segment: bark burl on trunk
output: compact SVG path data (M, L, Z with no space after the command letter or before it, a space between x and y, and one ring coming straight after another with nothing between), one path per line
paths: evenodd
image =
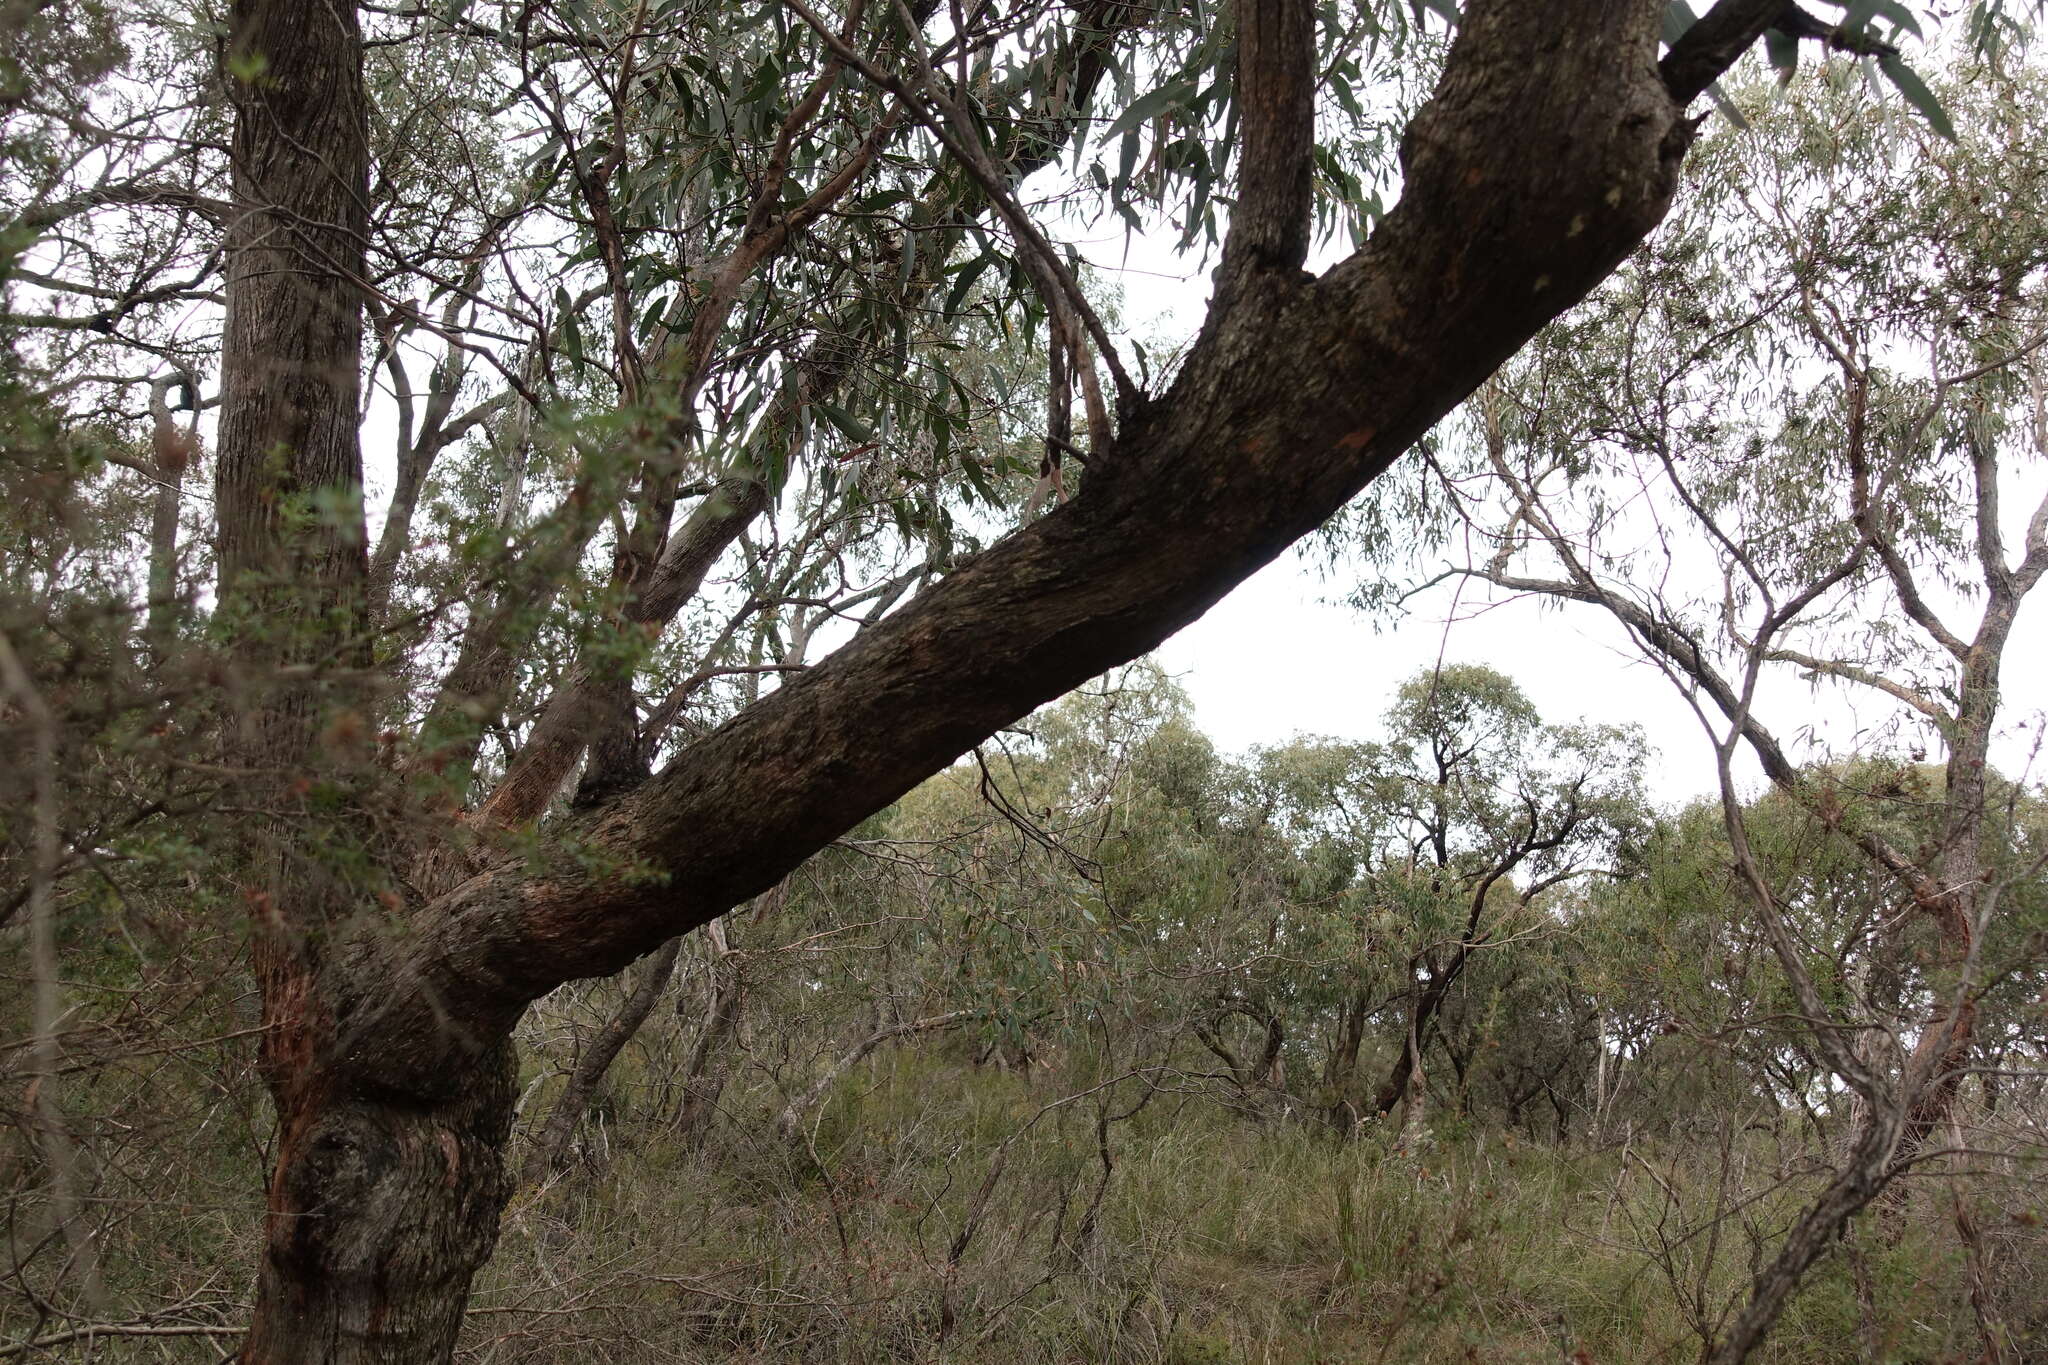
M239 1360L248 1364L294 1362L358 1365L447 1360L461 1327L473 1275L491 1254L510 1184L503 1158L515 1095L512 1047L507 1044L491 1049L446 1098L431 1104L360 1089L350 1094L347 1073L323 1075L333 1090L301 1087L283 1118L269 1198L267 1245L254 1319Z
M242 681L230 758L255 772L274 820L250 833L246 880L267 1027L262 1055L281 1121L258 1299L243 1361L427 1362L449 1357L474 1271L490 1253L504 1196L513 1026L529 1002L568 978L610 973L773 884L817 849L996 730L1103 670L1152 648L1341 506L1552 317L1583 296L1663 217L1691 131L1681 105L1760 31L1767 14L1667 80L1656 62L1662 0L1470 0L1436 95L1408 131L1404 198L1362 250L1317 280L1301 272L1309 223L1315 26L1309 0L1243 0L1237 88L1246 167L1209 321L1169 394L1129 403L1076 498L1017 533L581 822L573 833L583 855L503 862L412 908L376 854L382 778L351 750L347 686L276 672L279 665L369 664L357 424L366 220L365 105L357 17L342 0L236 0L228 63L237 116L217 488L223 604ZM1725 0L1716 16L1774 8Z

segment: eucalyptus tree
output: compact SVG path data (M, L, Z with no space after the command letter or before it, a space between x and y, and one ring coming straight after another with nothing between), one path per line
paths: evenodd
M8 314L38 384L117 411L147 392L147 356L216 377L210 586L192 580L195 706L182 717L241 810L208 866L245 915L261 1001L261 1064L278 1115L248 1361L445 1359L507 1198L515 1027L532 1002L567 980L611 973L745 900L1000 726L1163 639L1346 502L1543 325L1607 275L1664 215L1697 125L1686 109L1770 27L1885 54L1904 10L1856 2L1833 37L1781 0L1722 0L1701 20L1652 0L1473 1L1437 65L1408 8L1249 0L1231 10L777 4L751 16L696 3L366 6L239 0L218 17L142 8L126 31L134 76L8 93L6 118L35 130L8 186L10 286L57 302ZM942 577L707 733L647 728L642 687L672 688L652 645L792 487L827 489L908 539ZM1025 176L1072 152L1110 210L1172 207L1190 240L1219 242L1208 321L1170 377L1125 356L1025 196ZM965 328L1011 335L1021 319L1041 326L1050 402L1029 419L1041 515L985 548L944 532L960 499L986 499L1015 464L966 433L987 397L945 360ZM365 518L366 374L381 374L399 416L391 507L374 556ZM7 10L9 57L51 51L86 0ZM448 515L458 561L412 525L439 479L499 495ZM1368 225L1366 201L1392 119L1402 122L1399 202ZM1358 248L1318 277L1302 270L1318 227L1359 229ZM64 851L35 863L33 904L48 907ZM1093 144L1079 137L1113 94L1122 111ZM1398 95L1434 78L1434 96L1412 112ZM577 801L543 820L582 762ZM49 669L15 687L61 696Z
M1996 854L1994 834L2019 790L1996 779L1990 758L2000 722L2004 657L2021 604L2048 571L2048 500L2042 497L2044 341L2048 341L2048 238L2033 211L2048 169L2028 132L2044 115L2038 70L1979 66L1944 92L1954 139L1919 128L1833 63L1785 94L1742 93L1753 131L1713 137L1696 160L1698 192L1644 253L1482 390L1436 467L1449 502L1481 532L1481 550L1458 571L1507 589L1604 609L1687 695L1717 747L1729 854L1820 1057L1863 1116L1837 1177L1794 1232L1715 1358L1737 1360L1758 1340L1799 1275L1846 1220L1947 1133L1987 985L2035 952L2006 911L2040 866ZM1817 870L1762 859L1730 765L1745 749L1779 791L1865 859L1892 902L1835 937L1807 922ZM1803 762L1774 712L1774 677L1855 692L1883 718L1865 761ZM1833 962L1875 966L1912 921L1924 925L1935 959L1926 973L1858 972L1845 995L1822 989ZM1897 810L1924 803L1937 813L1935 830L1900 820ZM2015 518L2003 502L2015 489L2035 501Z
M1247 983L1235 960L1256 953L1264 906L1246 907L1243 886L1262 872L1233 816L1230 766L1191 725L1185 695L1151 663L1143 662L1108 674L978 746L970 757L928 781L877 822L877 835L909 871L901 913L915 940L895 967L916 989L873 987L872 999L927 999L923 1012L941 1011L978 1022L984 1054L1027 1069L1039 1053L1059 1052L1104 1070L1169 1053L1190 1018Z
M1814 1045L1792 984L1779 970L1734 858L1719 800L1702 798L1658 822L1625 877L1579 906L1573 921L1587 950L1586 981L1597 997L1612 1058L1607 1065L1606 1108L1641 1131L1672 1130L1712 1084L1730 1108L1748 1107L1770 1127L1804 1126L1819 1153L1841 1147L1854 1123L1824 1053ZM1744 802L1744 827L1753 856L1774 889L1791 933L1805 946L1815 986L1831 1007L1847 1015L1869 999L1892 1010L1930 990L1944 959L1931 926L1896 923L1898 908L1893 881L1831 823L1783 791L1769 788ZM2039 932L2043 907L2039 883L2015 878L2002 913L2011 927L2008 951L1993 951L1976 1005L1986 1061L2014 1074L2002 1078L2024 1091L2039 1081L2022 1070L2030 1048L2027 1010L2048 965L2021 945ZM1932 766L1871 759L1808 777L1830 783L1854 809L1842 815L1877 828L1900 846L1921 847L1940 838L1942 773ZM1987 833L1986 855L2002 880L2026 869L2038 853L2039 797L2000 783L2000 806Z
M1333 888L1334 914L1347 925L1348 980L1341 984L1330 1025L1324 1079L1332 1114L1348 1124L1402 1107L1407 1137L1423 1135L1427 1103L1424 1061L1447 1003L1475 957L1515 953L1517 940L1565 932L1549 911L1559 889L1611 871L1647 816L1642 787L1645 746L1640 734L1613 727L1546 724L1512 680L1489 667L1467 664L1428 669L1402 684L1383 721L1384 740L1357 745L1305 742L1266 755L1262 770L1273 787L1274 818L1312 861L1336 859L1344 870ZM1391 1046L1391 1061L1368 1097L1349 1094L1361 1053L1378 1020Z
M1419 1135L1424 1117L1422 1056L1439 1012L1476 954L1513 952L1516 935L1543 937L1556 929L1531 911L1553 890L1587 877L1613 873L1646 814L1642 782L1646 746L1640 734L1611 726L1545 726L1511 680L1484 666L1451 665L1404 683L1387 720L1391 738L1381 761L1373 763L1389 816L1371 879L1378 899L1407 913L1403 1036L1398 1056L1374 1095L1373 1108L1383 1114L1405 1101L1404 1128Z

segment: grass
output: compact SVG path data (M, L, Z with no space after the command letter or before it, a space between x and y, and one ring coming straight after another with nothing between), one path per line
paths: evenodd
M716 1122L687 1141L673 1130L675 1048L653 1031L619 1059L573 1172L514 1197L495 1258L478 1280L460 1358L472 1365L903 1362L914 1365L1219 1365L1226 1362L1685 1365L1734 1306L1824 1172L1815 1138L1701 1111L1617 1143L1538 1141L1441 1111L1433 1144L1399 1155L1383 1130L1340 1135L1312 1115L1230 1105L1202 1077L1153 1067L1131 1074L1074 1049L1024 1075L975 1062L965 1037L880 1052L850 1072L796 1142L779 1137L773 1118L810 1063L779 1053L788 1031L763 1030L737 1065ZM75 1123L104 1135L91 1167L106 1291L123 1315L186 1302L189 1320L228 1326L243 1319L257 1255L266 1116L245 1050L208 1043L137 1066L80 1074L67 1091ZM1888 1225L1871 1218L1812 1274L1757 1361L1767 1365L1962 1365L1981 1349L1946 1180L1931 1174ZM1991 1256L1992 1310L2019 1335L2020 1360L2048 1360L2048 1243L2029 1166L1995 1155L1976 1173L1968 1193ZM36 1254L16 1273L20 1284L60 1284L60 1256L27 1150L10 1152L9 1236ZM160 1338L55 1349L47 1359L215 1362L221 1347L211 1338ZM555 1065L544 1051L531 1058L527 1121L545 1116ZM27 1335L22 1296L0 1298L0 1343ZM229 1001L189 1025L194 1038L217 1037L238 1019ZM2012 1150L2033 1119L2009 1118Z
M1402 1156L1371 1132L1348 1140L1309 1120L1235 1115L1168 1078L1128 1080L1077 1101L1045 1107L1096 1082L1090 1074L1019 1076L950 1055L905 1051L879 1058L843 1085L804 1143L775 1139L765 1097L728 1094L729 1115L706 1142L684 1149L643 1133L628 1156L523 1198L480 1288L467 1351L477 1361L544 1361L592 1350L613 1361L1117 1362L1121 1365L1209 1365L1213 1362L1688 1362L1741 1293L1817 1178L1809 1152L1751 1132L1735 1142L1564 1148L1478 1131ZM1871 1341L1898 1363L1969 1359L1978 1338L1938 1199L1917 1197L1897 1239L1859 1238L1871 1310L1862 1308L1849 1255L1824 1261L1759 1359L1781 1364L1865 1361ZM2032 1264L2047 1250L2032 1236L2006 1254L2009 1321L2042 1321Z

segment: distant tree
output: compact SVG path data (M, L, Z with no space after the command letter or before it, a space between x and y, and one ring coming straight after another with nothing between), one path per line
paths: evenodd
M38 386L118 419L170 368L213 377L210 579L174 572L190 653L133 687L125 632L23 650L22 706L62 711L98 679L109 715L71 729L66 763L115 746L142 771L126 809L145 824L196 778L224 815L196 862L211 901L245 915L260 998L260 1063L276 1112L262 1261L244 1361L445 1360L512 1187L503 1154L515 1110L513 1030L532 1003L569 980L612 973L776 885L807 857L1010 721L1161 641L1347 502L1539 329L1602 280L1665 214L1696 127L1687 108L1788 10L1781 0L1723 0L1660 50L1661 0L1473 0L1445 51L1401 3L1319 9L1297 0L1175 12L1114 3L1008 9L782 5L746 15L686 4L364 7L237 0L218 18L65 0L5 9L9 328ZM1170 376L1126 358L1020 194L1030 175L1072 155L1109 213L1170 205L1186 238L1219 244L1208 321ZM853 639L756 699L722 680L788 669L771 633L745 653L744 617L859 607ZM997 401L1010 376L981 359L1034 327L1046 345L1044 414ZM104 842L73 827L23 880L38 916ZM392 499L374 538L365 518L366 412L390 409ZM1829 41L1877 53L1905 12L1856 4ZM969 503L1046 512L985 547L960 515ZM1356 231L1358 249L1318 277L1302 271L1317 229ZM1397 107L1400 202L1374 216L1397 137L1360 87ZM703 593L716 565L737 563L730 596ZM770 510L806 507L793 545Z
M1605 611L1687 696L1718 751L1728 856L1820 1061L1856 1103L1862 1121L1836 1175L1757 1282L1754 1299L1716 1348L1715 1361L1739 1361L1761 1338L1802 1273L1854 1215L1947 1136L1987 990L2005 969L2040 952L2007 916L2041 862L1997 851L2022 790L1997 780L1990 757L2001 720L2005 655L2021 605L2048 573L2048 499L2014 519L2003 499L2032 482L2048 449L2043 402L2048 313L2048 240L2027 204L2048 188L2048 164L2021 132L2044 116L2038 71L1984 71L1947 91L1954 141L1922 131L1830 66L1787 97L1749 97L1759 119L1788 130L1786 141L1732 134L1709 140L1696 164L1698 193L1649 249L1483 388L1435 464L1439 490L1474 533L1475 556L1453 573ZM1884 714L1865 753L1805 762L1777 717L1773 689L1795 676L1815 688L1851 690ZM1788 802L1867 862L1860 875L1844 872L1835 845L1815 863L1767 858L1732 767L1743 751ZM1911 974L1879 969L1910 919L1930 927L1932 961ZM1855 918L1823 928L1825 904L1875 877L1891 903L1859 899ZM1829 990L1824 967L1851 964Z
M1618 853L1644 820L1642 736L1614 727L1545 725L1519 688L1505 675L1481 665L1445 665L1404 682L1384 722L1386 741L1337 749L1337 764L1298 762L1302 747L1268 756L1269 771L1284 763L1298 776L1286 789L1286 814L1302 827L1323 826L1356 870L1340 897L1346 913L1359 920L1354 960L1362 977L1347 991L1326 1074L1338 1111L1354 1119L1404 1106L1404 1142L1423 1135L1427 1100L1424 1059L1446 1003L1477 955L1512 952L1516 936L1562 932L1535 910L1559 887L1615 868ZM1365 1107L1341 1098L1374 1015L1392 1013L1395 1056Z

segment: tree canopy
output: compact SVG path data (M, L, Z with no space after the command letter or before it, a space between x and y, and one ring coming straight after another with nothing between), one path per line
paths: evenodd
M253 1038L265 1193L244 1361L446 1360L518 1182L564 1170L607 1074L680 971L706 982L676 1125L700 1133L736 1072L751 990L822 1000L827 976L765 984L739 949L763 923L854 936L860 896L911 897L923 937L880 934L868 1018L793 1042L774 1122L785 1143L808 1131L843 1078L898 1038L978 1037L1010 1069L1105 1025L1116 983L1145 979L1144 1023L1204 1051L1230 1104L1354 1127L1401 1108L1403 1150L1423 1146L1440 1057L1464 1098L1497 1087L1513 1123L1543 1094L1565 1134L1591 1057L1597 1130L1617 1105L1611 1072L1654 1007L1595 990L1634 972L1577 953L1564 927L1657 908L1604 891L1651 849L1638 735L1541 719L1504 670L1442 667L1402 688L1375 743L1302 742L1231 763L1207 748L1165 682L1140 671L1048 713L1039 709L1143 655L1395 470L1346 525L1385 563L1458 519L1492 554L1463 573L1608 608L1700 698L1723 757L1747 744L1796 816L1723 787L1721 835L1805 1031L1755 1048L1783 1106L1841 1087L1864 1116L1732 1318L1697 1315L1702 1350L1729 1361L1754 1350L1827 1244L1950 1124L1994 985L2033 978L2024 954L1984 959L1999 903L2027 905L2026 790L1987 764L2004 639L2048 557L2039 513L2005 552L1999 474L2041 447L2041 239L2029 213L2039 86L2015 42L2038 10L1984 0L1939 34L1904 5L1614 0L1208 4L514 3L129 6L57 0L0 9L0 234L8 432L0 666L6 724L6 900L30 979L21 1070L37 1245L63 1251L64 1308L34 1307L89 1323L110 1311L69 1089L66 934L117 933L135 954L87 960L161 1006L157 957L233 956L255 985L233 1009L194 984L195 1050ZM1909 763L1865 802L1868 769L1799 762L1752 702L1764 668L1865 682L1930 720L1946 744L1936 835L1886 804L1935 780ZM1096 222L1173 237L1209 271L1205 322L1167 350L1124 335ZM538 1004L639 963L632 993L576 1063L520 1170L508 1161ZM1597 544L1660 477L1700 531L1719 597L1637 591L1638 555ZM1100 1225L1112 1127L1140 1113L1141 1030L1100 1046L1094 1201L1053 1240L1063 1275ZM1818 924L1876 945L1871 895L1905 895L1940 935L1928 964L1814 962ZM1762 124L1757 95L1718 82L1758 43L1812 102L1753 136L1700 139L1707 102ZM1858 866L1812 895L1771 844L1778 819ZM1986 610L1967 633L1920 586L1968 559ZM1939 94L1913 67L1944 41L1989 74ZM1832 647L1877 591L1925 638L1879 623L1851 658ZM986 1191L946 1257L941 1347ZM1030 742L988 746L1036 713Z

